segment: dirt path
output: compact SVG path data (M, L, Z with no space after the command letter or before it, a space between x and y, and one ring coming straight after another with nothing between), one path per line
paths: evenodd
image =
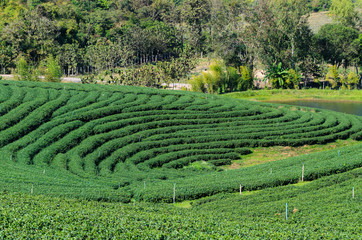
M176 90L182 90L182 88L185 88L189 90L191 88L190 84L182 83L172 83L165 89ZM77 77L62 77L62 82L80 83L81 83L81 78ZM1 74L0 76L4 78L4 79L8 79L10 80L14 79L14 75L8 74ZM44 79L44 76L40 76L40 79ZM166 84L163 84L163 86L166 86Z
M63 77L62 80L62 82L66 82L79 83L81 82L81 78L75 77ZM8 74L1 74L0 76L4 78L4 79L8 79L10 80L14 79L14 75ZM45 79L45 77L44 76L40 76L40 79Z

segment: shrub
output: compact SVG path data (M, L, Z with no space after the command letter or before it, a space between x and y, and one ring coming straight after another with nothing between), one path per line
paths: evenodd
M30 74L29 73L29 67L27 62L24 57L20 57L16 64L16 76L17 80L26 81L28 79L29 79Z
M241 78L239 78L238 90L240 91L244 91L250 89L252 89L253 85L253 74L251 70L246 66L241 66L240 69Z
M202 74L204 85L205 83L206 88L208 93L214 93L216 92L218 87L219 79L218 80L216 75L215 77L212 73L208 72L203 72Z
M285 88L285 80L286 80L288 76L288 71L282 68L282 63L277 64L279 65L274 64L269 66L269 67L266 73L264 80L269 80L271 84L272 88Z
M214 91L225 92L227 84L226 81L226 75L224 69L225 68L222 63L223 62L218 61L214 61L210 66L210 72L212 76L212 85L213 91Z
M353 88L357 89L357 88L359 81L358 75L354 72L351 71L348 75L347 80L348 89L352 89Z
M25 58L24 57L20 57L16 64L16 72L15 77L17 80L24 81L39 81L39 73L38 69L34 68L28 64Z
M45 80L49 82L59 82L61 81L62 71L60 66L57 60L51 55L50 55L46 61Z
M198 92L205 92L205 87L203 79L203 75L199 75L197 76L193 76L189 81L190 86L191 84L191 91Z
M285 83L285 87L288 88L293 88L298 89L299 84L301 80L301 75L293 69L289 69L288 72L288 74Z
M329 70L326 76L326 81L330 82L331 86L332 89L336 88L340 79L337 67L338 66L334 65L329 67Z
M235 89L236 90L238 90L238 85L240 81L240 74L238 73L236 68L232 67L227 67L226 71L227 71L228 86L231 92Z

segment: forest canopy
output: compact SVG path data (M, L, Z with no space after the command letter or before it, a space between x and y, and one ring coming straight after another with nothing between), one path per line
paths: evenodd
M345 0L341 1L321 0L271 0L113 0L67 0L63 1L47 0L1 0L0 5L0 73L10 73L22 57L33 68L45 66L51 55L59 62L62 72L68 74L96 72L123 67L151 64L161 61L171 61L180 57L202 57L206 55L220 58L226 66L238 69L243 65L253 70L257 64L267 71L280 64L283 70L291 69L306 76L323 76L322 64L328 64L346 67L353 66L357 71L361 61L361 30L360 11L361 1ZM329 10L335 22L322 27L319 32L313 33L308 24L308 17L311 12Z

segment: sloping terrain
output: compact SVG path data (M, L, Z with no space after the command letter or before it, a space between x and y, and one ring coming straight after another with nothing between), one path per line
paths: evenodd
M6 192L0 192L0 239L31 239L35 238L80 239L219 239L360 239L361 234L362 204L360 191L362 187L361 168L346 173L342 173L322 178L312 182L251 192L222 194L199 200L194 202L191 209L184 209L164 204L148 204L136 202L131 204L109 203L42 196L32 196L28 194L17 194ZM356 190L355 198L351 195L354 186ZM288 204L288 220L286 220L286 204Z
M340 139L352 138L360 141L362 134L362 118L355 116L333 112L250 102L194 93L128 87L0 81L0 147L1 171L0 182L3 189L8 190L34 192L55 195L128 202L133 198L139 200L172 202L174 183L177 187L176 201L199 198L222 192L236 191L241 181L250 182L243 187L249 190L282 185L298 181L301 163L310 164L306 178L315 179L325 175L346 171L361 166L361 159L357 153L360 145L345 148L340 156L333 151L310 157L303 157L232 171L222 171L217 166L230 164L234 160L251 152L253 147L262 146L299 146L307 144L321 144ZM189 166L194 162L206 161L212 168L201 171ZM262 175L271 168L282 173L273 178Z

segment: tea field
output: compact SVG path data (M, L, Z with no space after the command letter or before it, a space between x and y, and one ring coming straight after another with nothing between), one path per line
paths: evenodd
M256 147L279 146L298 146L329 143L339 139L362 140L362 117L322 110L252 102L213 95L132 87L7 81L0 81L0 238L17 238L41 236L50 236L64 238L148 238L153 239L176 238L268 238L313 238L322 234L329 238L355 238L362 231L358 226L361 204L360 197L351 198L352 186L361 189L362 143L333 150L305 155L234 170L227 171L220 167L241 159ZM283 212L286 202L297 209L286 221ZM175 208L179 204L185 204L192 209ZM302 169L304 182L300 185ZM178 202L173 207L166 203Z
M170 204L155 204L143 203L127 204L69 199L54 197L6 192L0 192L0 238L17 239L49 238L68 239L215 239L360 239L361 234L362 204L360 190L362 186L361 176L362 170L360 168L347 172L334 175L303 184L291 185L251 192L221 194L215 196L194 201L191 208L187 209L175 207ZM352 190L354 186L360 192L352 199ZM286 220L286 204L288 204L288 220Z

